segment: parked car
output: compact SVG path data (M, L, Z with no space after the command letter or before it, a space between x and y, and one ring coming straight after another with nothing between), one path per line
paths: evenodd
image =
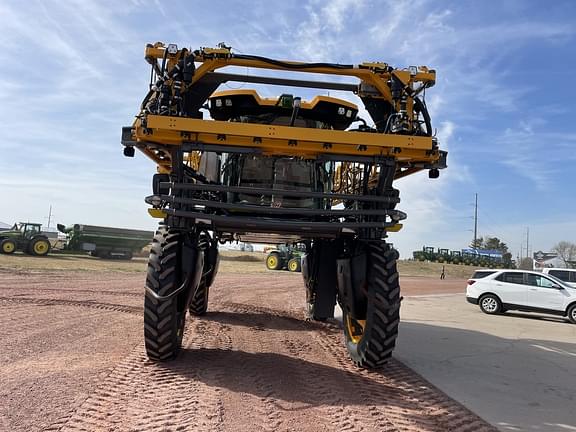
M533 271L490 269L477 271L467 283L466 298L468 302L479 306L484 313L491 314L496 314L511 310L518 310L528 312L536 312L564 316L568 318L571 322L576 324L576 288L551 275Z
M541 271L545 274L549 274L561 280L572 287L576 287L576 269L558 268L545 268Z

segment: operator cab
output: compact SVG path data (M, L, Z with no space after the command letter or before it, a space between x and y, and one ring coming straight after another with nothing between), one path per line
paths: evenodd
M276 98L261 98L255 90L232 90L213 93L209 100L209 109L212 119L224 121L234 121L248 123L271 124L285 126L290 126L292 117L295 116L292 126L312 128L343 130L349 127L356 118L358 113L358 107L354 104L345 100L324 96L316 96L310 102L304 101L290 94L284 94Z
M255 90L232 90L214 93L209 99L209 110L212 118L219 121L224 121L317 129L345 130L357 119L358 109L356 105L345 100L324 96L317 96L309 102L285 93L277 98L261 98ZM257 189L271 189L278 191L286 190L300 192L323 192L330 190L329 177L329 164L319 164L311 160L300 157L274 156L264 156L260 154L236 154L229 156L223 165L224 183L228 185ZM309 197L284 196L280 193L271 195L244 193L238 193L229 201L244 204L281 208L320 208L323 204ZM202 174L211 179L211 172L217 172L213 166L218 162L213 154L203 152L199 166L203 168Z
M23 233L24 234L36 234L41 232L41 224L32 223L26 222L22 222L18 223L15 223L11 229L13 231L19 231Z
M24 237L29 238L30 238L41 232L41 224L29 223L20 223L20 230L24 235Z

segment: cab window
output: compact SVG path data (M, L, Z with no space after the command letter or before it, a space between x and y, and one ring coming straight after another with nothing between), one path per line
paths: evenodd
M478 270L480 271L475 271L471 279L478 279L486 277L496 272L494 271L486 271Z
M551 280L543 276L528 273L527 275L526 273L527 279L527 283L528 285L540 287L545 288L552 288L556 286L556 284Z
M514 272L505 272L498 276L496 279L503 282L518 284L524 284L524 273Z

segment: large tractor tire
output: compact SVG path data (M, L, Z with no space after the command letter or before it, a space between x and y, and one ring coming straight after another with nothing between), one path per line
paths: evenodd
M301 261L300 257L296 257L290 259L287 264L287 267L290 272L300 272L301 270Z
M200 316L204 315L207 311L208 307L209 294L209 290L210 286L206 284L206 279L203 277L194 295L193 296L189 306L189 310L190 314L196 316Z
M16 248L16 244L13 240L9 239L5 239L0 242L0 252L4 254L11 254L15 252Z
M268 270L281 270L283 266L282 260L279 254L277 253L270 253L267 257L266 262L266 266Z
M49 240L45 238L36 238L31 241L29 245L29 251L31 255L38 256L46 256L50 252L51 246Z
M330 318L334 318L334 311L337 300L337 258L340 247L335 242L322 240L316 240L312 246L311 250L301 259L302 269L302 273L306 290L306 303L308 319L323 322Z
M145 346L148 357L154 361L166 361L176 357L181 347L185 324L186 311L192 292L198 285L201 271L197 271L197 266L202 264L201 253L185 244L186 234L160 227L153 240L148 263L144 309L144 328Z
M202 316L207 312L208 306L210 287L214 281L219 267L219 255L216 241L205 249L205 254L202 275L198 287L193 295L189 305L189 314L196 316Z
M356 318L343 307L344 330L346 343L349 354L356 365L363 368L377 368L383 366L390 357L395 346L400 318L399 312L400 306L400 290L398 274L396 263L398 256L397 252L384 242L368 244L366 248L366 271L365 286L356 286L352 288L365 293L365 301L361 310L356 311Z

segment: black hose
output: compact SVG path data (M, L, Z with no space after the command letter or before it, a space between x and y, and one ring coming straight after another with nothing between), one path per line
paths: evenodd
M165 49L164 52L162 63L160 76L164 75L164 71L165 71L167 57L168 53L167 49Z
M427 136L431 136L432 135L432 131L431 120L429 113L425 104L420 98L416 97L415 99L414 97L414 106L415 110L419 112L423 115L426 126L426 130Z
M328 68L341 69L351 69L355 66L351 65L338 64L332 63L299 63L295 64L272 59L264 57L251 55L233 55L233 58L248 60L254 60L261 61L285 68L290 69L306 69L324 67Z
M143 100L141 104L141 105L140 109L143 110L149 101L154 92L151 88Z

